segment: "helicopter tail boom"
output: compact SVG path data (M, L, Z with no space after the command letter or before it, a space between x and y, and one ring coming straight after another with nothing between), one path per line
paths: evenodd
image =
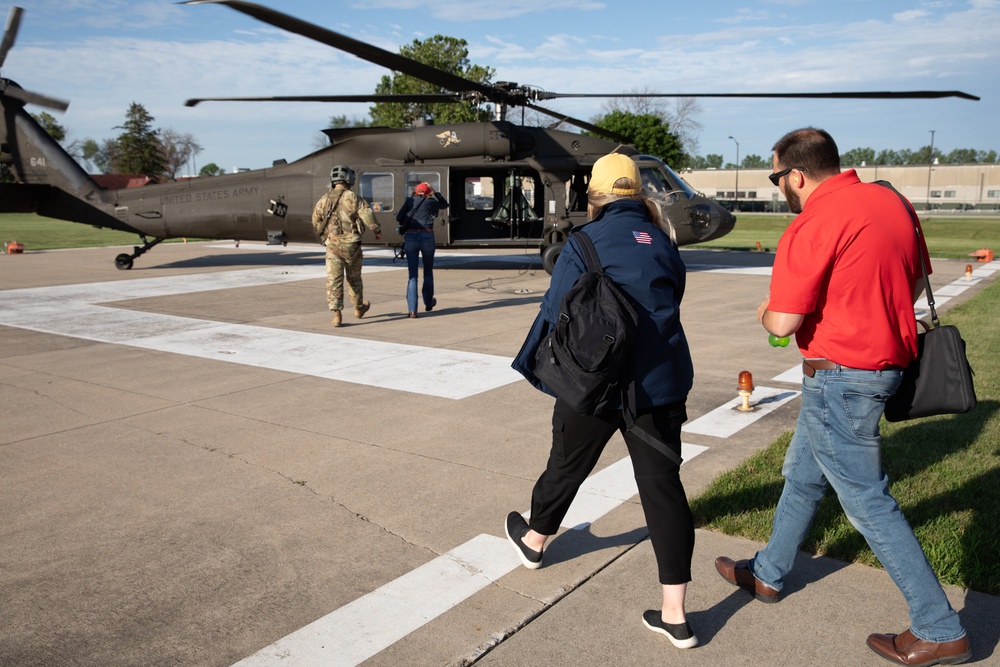
M4 85L0 90L0 110L2 114L0 125L0 159L10 168L18 183L0 185L0 212L34 212L44 216L129 232L136 232L134 228L99 208L106 192L76 162L24 109L24 102L18 97L5 94L17 84L4 79Z

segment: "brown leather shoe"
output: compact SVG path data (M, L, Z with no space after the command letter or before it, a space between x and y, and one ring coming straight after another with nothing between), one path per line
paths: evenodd
M355 316L359 319L363 318L366 312L367 313L371 306L370 302L364 300L363 303L355 307Z
M927 667L938 664L949 665L963 663L972 656L967 636L956 640L945 642L934 642L919 639L908 629L900 634L873 634L868 637L867 644L871 650L886 659L898 664L914 667Z
M342 314L340 310L332 311L333 315L332 319L332 323L334 327L340 327L342 323Z
M780 591L760 581L750 570L748 560L734 561L726 556L721 556L716 559L715 564L717 570L721 576L732 584L751 592L757 600L767 603L774 603L780 601Z

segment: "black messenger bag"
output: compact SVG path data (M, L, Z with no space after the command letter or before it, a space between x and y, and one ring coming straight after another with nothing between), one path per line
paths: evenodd
M932 327L921 321L917 321L926 330L918 333L918 350L916 359L904 370L902 383L896 393L887 400L884 415L888 422L896 422L936 415L965 413L974 409L977 403L973 382L973 372L966 356L966 345L957 327L950 325L940 325L925 263L919 241L920 229L914 224L918 239L918 251L924 276L927 299L931 315ZM912 218L914 214L901 194L885 181L876 182L890 188L902 199Z

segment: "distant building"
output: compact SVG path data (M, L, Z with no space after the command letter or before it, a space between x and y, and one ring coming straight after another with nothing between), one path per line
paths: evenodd
M930 166L879 166L843 167L856 169L862 181L887 180L911 201L917 211L1000 211L1000 164L935 164ZM767 177L772 171L768 169L739 169L739 192L735 191L737 169L702 169L685 171L680 174L694 189L734 210L749 212L788 212L787 204L777 188L770 183Z

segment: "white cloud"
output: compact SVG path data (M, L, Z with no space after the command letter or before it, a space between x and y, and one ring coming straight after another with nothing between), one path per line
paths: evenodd
M893 14L893 18L895 21L904 22L916 20L930 16L930 13L924 10L917 9Z
M492 0L439 0L435 1L415 0L371 0L365 4L365 8L380 9L413 10L428 14L434 18L462 22L512 18L534 13L568 11L577 12L598 11L606 8L607 4L603 2L570 0L548 0L542 3L535 0L507 0L503 2L496 2Z

